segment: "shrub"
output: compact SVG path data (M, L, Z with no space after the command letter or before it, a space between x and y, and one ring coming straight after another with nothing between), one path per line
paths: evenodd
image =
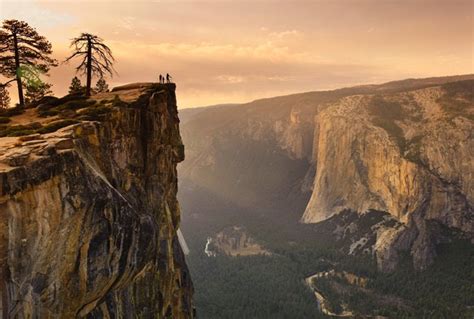
M37 132L33 129L25 129L21 130L17 130L12 132L9 132L6 136L10 137L14 137L21 136L30 135L35 133Z
M27 108L35 108L43 104L51 104L55 103L58 99L57 97L51 96L45 96L27 105Z
M69 95L67 99L59 99L52 104L42 104L37 107L38 113L40 117L45 117L58 115L64 111L72 110L73 111L79 109L88 107L93 105L97 102L93 100L86 100L85 97L78 97L81 99L67 100L73 97ZM62 101L69 100L61 104L57 105L57 102L63 100ZM78 96L73 96L76 98ZM68 115L67 117L72 117Z
M0 124L10 123L8 122L12 121L7 117L0 117Z
M99 106L95 107L91 107L84 110L81 113L80 119L83 120L95 121L99 121L103 120L105 114L109 113L113 110L109 107L105 106Z
M22 107L16 106L12 108L2 109L0 111L0 116L7 117L9 117L22 114L24 111L24 109Z
M60 120L52 122L41 128L37 130L37 133L41 133L42 134L54 132L61 128L71 125L79 123L79 121L72 119L62 119L64 120Z
M95 104L97 102L93 100L72 100L74 101L69 101L59 106L58 107L59 110L75 110L91 106Z
M0 137L11 136L20 136L32 134L36 132L36 130L40 129L42 126L40 123L36 122L26 125L14 125L10 126L4 125L5 126L0 126Z
M45 117L58 115L59 113L60 112L56 109L49 109L47 110L38 110L38 113L40 117Z
M80 94L69 94L65 96L56 100L54 103L49 103L53 106L58 106L66 103L71 101L86 100L88 99L88 97L84 95Z

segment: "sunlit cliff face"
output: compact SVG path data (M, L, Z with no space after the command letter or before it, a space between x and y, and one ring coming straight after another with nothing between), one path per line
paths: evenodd
M118 75L108 81L112 86L124 83L142 81L155 81L160 73L170 73L179 85L178 92L181 107L188 107L228 102L242 102L261 97L365 83L381 82L400 78L473 73L473 16L472 4L469 0L453 1L377 1L373 0L303 1L264 0L260 1L200 0L178 1L165 0L147 1L90 1L0 0L0 19L11 18L24 19L52 41L55 57L61 61L69 53L69 40L81 32L93 33L103 37L115 53ZM48 81L54 84L55 93L64 95L74 74L74 62L52 70ZM16 99L13 86L11 98Z

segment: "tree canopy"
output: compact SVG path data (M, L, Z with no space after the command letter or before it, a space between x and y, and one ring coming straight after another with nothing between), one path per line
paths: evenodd
M83 91L83 87L81 82L79 78L76 75L71 81L71 83L69 87L69 94L75 94L80 93Z
M53 93L51 89L52 85L44 82L38 85L26 85L25 102L27 103L31 103L39 100L45 96L50 95Z
M96 85L95 89L98 93L107 92L109 91L109 86L106 81L102 76L97 82Z
M86 86L86 95L91 95L91 90L92 76L95 75L102 79L106 74L113 76L115 71L113 68L114 58L109 47L103 43L103 39L95 35L87 33L82 33L80 36L73 39L70 45L74 52L64 61L67 62L77 57L81 58L80 64L76 67L76 71L86 75L87 79Z
M24 74L34 68L34 73L47 73L51 67L57 65L57 61L49 56L52 54L52 44L43 36L39 35L37 31L26 23L25 21L13 20L4 20L0 30L0 74L10 80L6 84L10 82L17 81L19 100L19 104L24 106L23 85L38 85L38 83L23 83L29 81L29 77L24 77Z

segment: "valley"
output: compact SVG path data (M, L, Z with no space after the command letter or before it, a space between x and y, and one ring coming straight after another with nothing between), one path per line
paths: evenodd
M198 109L188 116L184 110L186 120L182 127L187 159L178 167L180 175L179 196L183 212L182 230L190 246L189 264L197 290L196 304L205 318L238 318L237 312L247 318L324 318L328 314L360 317L417 318L471 318L474 301L473 276L470 265L474 262L472 194L472 162L466 159L472 156L472 121L473 107L471 91L474 76L397 81L377 86L363 86L330 91L306 93L261 100L246 104ZM209 257L203 252L209 239L237 225L245 228L246 234L268 250L272 255L239 256L231 253ZM365 279L363 288L338 275L318 278L317 291L326 302L318 304L314 292L308 285L308 278L317 273L349 274Z

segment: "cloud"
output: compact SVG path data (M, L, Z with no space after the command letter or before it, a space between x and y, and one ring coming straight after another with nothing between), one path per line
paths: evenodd
M241 60L277 63L331 63L330 59L324 59L310 52L295 50L285 45L281 45L275 42L262 40L261 43L254 45L239 45L231 43L203 42L198 43L186 42L166 42L160 43L130 42L126 43L114 41L112 44L120 55L131 58L142 55L155 55L164 58L169 58L204 61L211 60L215 62L222 61L227 61L235 62Z
M7 19L17 19L27 21L32 27L39 26L46 29L50 29L72 25L77 21L72 15L55 11L41 6L38 1L9 1L1 0L0 5L0 20Z
M326 89L370 82L378 82L403 78L473 72L472 57L472 13L470 1L411 1L398 2L369 0L307 1L273 0L238 1L232 0L40 0L0 0L0 18L20 18L26 20L53 43L55 57L61 60L67 55L70 38L81 32L90 32L101 36L112 49L117 61L115 66L120 75L109 80L111 86L132 82L156 80L159 73L171 73L177 81L180 105L191 106L237 101L241 102L261 97L319 89ZM64 94L74 74L74 62L52 70L50 79L58 95Z
M120 27L127 30L133 30L135 26L135 24L136 18L132 16L127 16L125 17L121 17L119 23L119 27Z
M243 83L246 79L242 76L224 75L218 75L220 76L216 76L215 79L220 82L232 84Z
M299 37L303 36L303 33L297 30L287 30L279 32L274 32L270 33L270 36L281 40L288 38L292 38Z

